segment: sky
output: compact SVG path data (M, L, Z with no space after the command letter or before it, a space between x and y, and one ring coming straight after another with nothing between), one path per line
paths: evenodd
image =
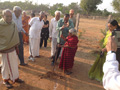
M38 4L42 4L40 3L44 4L48 4L52 5L58 3L63 3L64 5L68 5L73 2L77 2L80 3L80 0L30 0L28 1L33 1L34 3L38 2ZM98 9L102 10L106 9L111 12L114 12L113 8L111 4L113 0L103 0L103 3L99 5L98 4ZM24 0L0 0L0 1L4 2L5 1L26 1Z

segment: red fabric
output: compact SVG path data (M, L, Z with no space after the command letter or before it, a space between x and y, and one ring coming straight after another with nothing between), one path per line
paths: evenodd
M28 21L30 17L28 16L24 16L23 15L22 20L23 27L27 34L29 32L29 28ZM24 42L29 43L29 37L24 34L23 35L23 40Z
M74 47L76 48L72 48L64 47L62 53L61 60L59 66L59 68L61 68L65 70L70 69L73 67L74 60L75 52L76 54L78 40L77 36L69 36L68 35L67 40L65 44L66 45L68 45L70 47Z

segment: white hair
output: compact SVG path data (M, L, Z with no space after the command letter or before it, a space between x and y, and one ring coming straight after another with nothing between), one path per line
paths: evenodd
M23 12L22 10L22 14L27 12L25 11L25 9Z
M14 6L13 9L13 11L23 10L18 6Z
M6 13L6 12L10 12L12 15L12 11L10 9L6 9L2 11L2 13L3 17Z
M38 14L41 15L45 13L42 11Z
M77 33L77 31L73 28L72 27L69 31L72 35L76 35Z
M55 16L58 12L61 16L62 12L57 10L56 12L55 10Z

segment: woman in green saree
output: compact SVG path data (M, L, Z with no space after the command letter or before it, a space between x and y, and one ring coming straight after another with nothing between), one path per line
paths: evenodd
M96 61L94 63L89 72L89 78L93 79L97 79L95 80L102 82L103 74L103 65L105 61L107 52L106 51L106 47L105 49L108 40L108 36L109 38L111 36L113 31L120 28L117 21L116 20L112 20L108 25L109 30L107 31L106 35L103 39L102 49L102 53L99 55L97 55ZM120 56L120 51L119 53L120 49L117 49L118 53L115 54L118 54L119 58Z

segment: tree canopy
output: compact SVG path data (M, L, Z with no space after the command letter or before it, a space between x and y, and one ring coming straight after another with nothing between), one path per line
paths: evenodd
M81 1L80 5L83 10L84 11L88 14L90 14L90 12L92 12L96 10L97 9L97 5L101 4L102 2L102 0L81 0Z
M66 6L62 3L57 3L52 6L51 6L48 4L40 4L40 5L36 3L33 3L33 2L29 0L25 0L25 2L20 2L22 1L16 2L12 2L8 1L4 2L0 2L0 10L6 9L8 8L12 10L14 6L20 6L22 9L23 10L35 11L36 12L44 11L48 13L53 16L54 16L54 12L57 10L60 10L63 14L68 13L69 13L70 8L71 9L74 9L75 14L78 13L85 15L87 14L88 16L88 14L92 15L105 16L106 16L110 13L106 10L102 10L104 11L98 10L97 9L97 5L103 2L101 1L103 0L81 0L81 3L75 2L70 4Z
M116 11L120 12L120 0L113 0L112 5L115 11Z
M76 2L70 4L67 6L65 6L61 3L53 4L55 5L51 6L48 4L42 4L38 5L37 3L33 4L33 2L28 0L25 0L25 2L20 2L22 1L16 2L12 2L8 1L4 2L0 2L0 9L2 10L8 8L12 10L15 5L16 7L16 5L21 7L23 9L21 10L26 10L37 11L37 12L41 11L45 11L51 14L52 15L54 15L54 13L56 10L60 10L63 14L68 13L69 13L70 8L71 9L74 9L75 10L75 14L76 13L80 12L81 9L78 3L74 3Z

